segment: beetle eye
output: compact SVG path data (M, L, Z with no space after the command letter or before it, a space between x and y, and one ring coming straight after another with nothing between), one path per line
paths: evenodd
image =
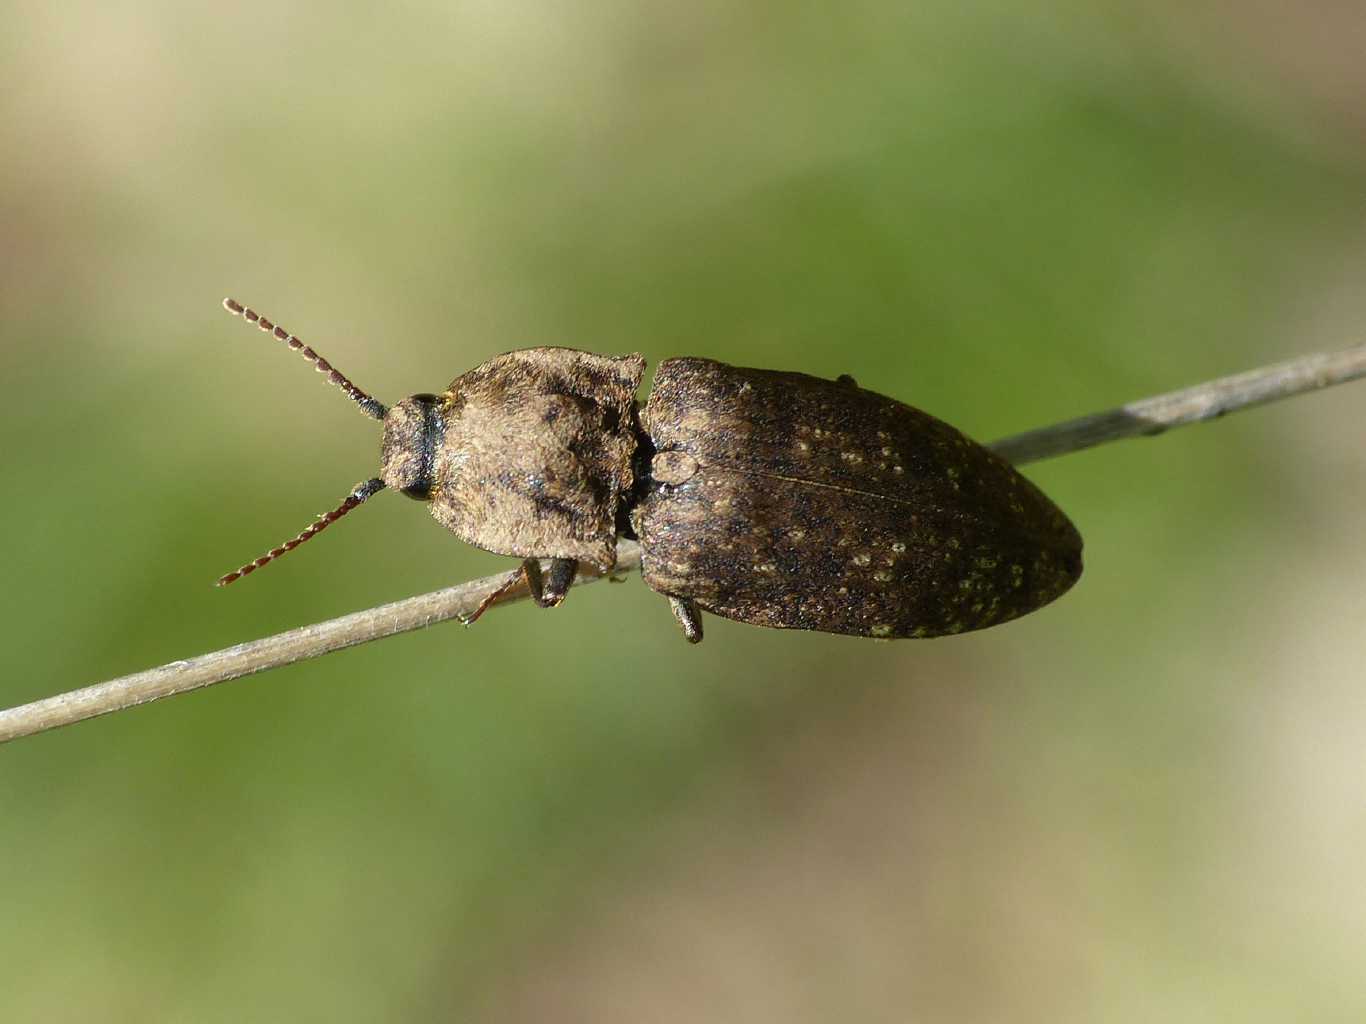
M400 492L408 497L416 500L427 501L431 500L431 481L429 477L426 477L413 485L405 488Z

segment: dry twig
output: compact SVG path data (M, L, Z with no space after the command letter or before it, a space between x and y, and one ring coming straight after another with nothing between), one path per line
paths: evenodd
M0 711L0 743L32 734L451 619L469 616L484 598L509 578L501 573L377 607ZM1228 412L1293 396L1366 376L1366 344L1335 353L1316 354L1134 402L1122 407L996 441L990 447L1017 465L1126 438L1160 433L1172 428L1222 416ZM623 540L618 545L618 571L624 573L640 567L640 548L635 542ZM527 597L525 584L498 600L500 604ZM582 571L575 586L601 578Z

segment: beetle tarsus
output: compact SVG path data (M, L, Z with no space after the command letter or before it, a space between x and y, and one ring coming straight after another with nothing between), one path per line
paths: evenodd
M533 559L529 559L515 570L511 572L506 580L495 589L485 596L473 612L466 616L461 617L462 623L467 626L474 624L489 608L522 584L525 579L530 585L530 579L527 568L528 563L535 565L535 571L539 580L539 564Z
M692 644L700 643L703 638L702 615L700 608L693 600L669 596L668 599L672 613L680 625L685 639Z

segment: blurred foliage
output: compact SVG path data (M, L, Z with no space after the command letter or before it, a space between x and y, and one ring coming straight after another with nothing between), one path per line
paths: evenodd
M5 705L494 571L508 561L464 548L398 497L377 500L318 542L225 593L210 581L300 527L375 469L375 429L273 345L217 310L228 293L276 318L383 400L432 389L498 351L542 343L852 375L987 439L1305 351L1355 342L1366 164L1357 123L1277 60L1302 40L1222 7L967 3L723 4L186 5L144 2L10 6L0 73L3 347ZM1030 470L1087 536L1088 576L1057 607L997 631L917 645L776 633L708 619L706 644L685 649L663 600L633 581L576 592L560 610L505 609L470 630L443 626L0 749L0 864L10 882L0 923L0 1015L9 1020L429 1019L437 1015L545 1018L538 1001L609 1020L621 968L659 950L632 993L652 1019L690 1019L690 998L749 1019L902 1019L913 1004L935 1019L1361 1018L1362 867L1324 852L1366 840L1358 750L1362 556L1353 527L1364 493L1358 394L1345 389L1155 441L1107 447ZM725 891L734 917L698 933L656 913L654 944L610 945L613 915L676 890L698 909ZM829 871L788 876L815 791L850 809ZM718 880L748 858L775 865L773 893L688 875L725 843ZM860 944L836 940L829 904L859 881ZM751 935L717 977L699 950L732 947Z

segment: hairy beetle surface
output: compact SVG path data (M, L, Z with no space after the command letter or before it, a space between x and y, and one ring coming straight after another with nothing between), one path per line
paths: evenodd
M606 357L564 348L534 348L503 354L457 378L441 395L418 394L386 409L292 335L231 299L224 305L301 352L383 426L380 476L359 485L340 506L291 541L218 580L228 584L292 549L383 488L427 502L434 518L464 541L492 552L524 558L522 564L470 619L525 578L536 603L549 607L562 601L581 561L606 574L613 569L618 534L631 532L641 541L643 581L667 599L689 642L702 639L701 611L756 625L886 638L928 637L986 628L1040 608L1068 590L1081 574L1081 538L1069 520L1043 493L1000 457L925 412L857 386L849 376L832 382L799 373L740 368L696 357L664 360L643 411L635 397L646 364L640 356Z

